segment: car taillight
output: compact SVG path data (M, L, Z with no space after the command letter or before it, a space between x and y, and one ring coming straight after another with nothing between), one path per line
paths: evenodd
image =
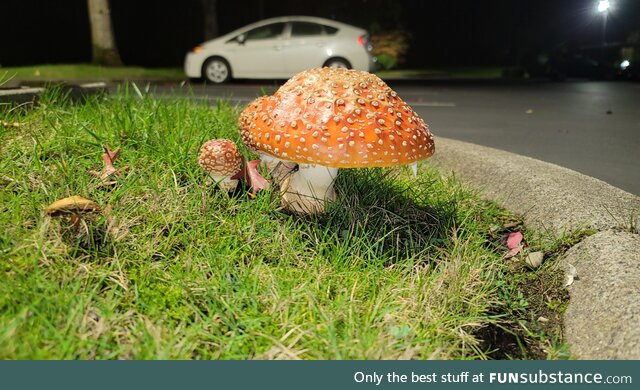
M369 42L369 38L368 34L364 34L366 35L362 35L357 38L358 43L368 51L371 52L372 50L372 45L370 41Z

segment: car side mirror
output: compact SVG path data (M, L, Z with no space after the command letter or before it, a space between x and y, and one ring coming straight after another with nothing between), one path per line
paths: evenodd
M246 36L245 34L241 34L237 36L236 39L237 42L242 45L245 44L246 40Z

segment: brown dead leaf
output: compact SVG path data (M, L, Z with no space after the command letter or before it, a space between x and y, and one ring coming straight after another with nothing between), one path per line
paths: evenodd
M108 186L117 184L117 182L112 180L106 180L112 176L116 176L125 171L129 169L128 165L122 168L116 168L114 165L115 161L120 154L120 149L113 151L110 148L108 144L105 144L104 149L106 153L103 153L102 158L104 165L102 172L94 171L89 172L94 176L99 177L102 181L102 185Z

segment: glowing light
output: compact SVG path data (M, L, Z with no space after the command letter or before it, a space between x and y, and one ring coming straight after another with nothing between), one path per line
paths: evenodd
M603 13L608 11L611 5L609 0L600 0L597 6L597 11Z
M624 70L625 69L630 66L630 61L626 60L623 60L620 64L620 68Z

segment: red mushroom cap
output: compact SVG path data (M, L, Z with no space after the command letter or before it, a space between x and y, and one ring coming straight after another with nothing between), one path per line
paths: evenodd
M434 144L432 136L423 120L378 77L367 72L332 68L317 68L297 74L286 83L272 96L261 97L252 102L242 113L238 122L243 140L251 149L289 161L340 168L375 167L402 165L425 159L434 153Z
M235 143L226 139L213 139L206 142L202 147L199 154L198 163L203 169L209 173L220 176L233 176L242 170L242 158Z

